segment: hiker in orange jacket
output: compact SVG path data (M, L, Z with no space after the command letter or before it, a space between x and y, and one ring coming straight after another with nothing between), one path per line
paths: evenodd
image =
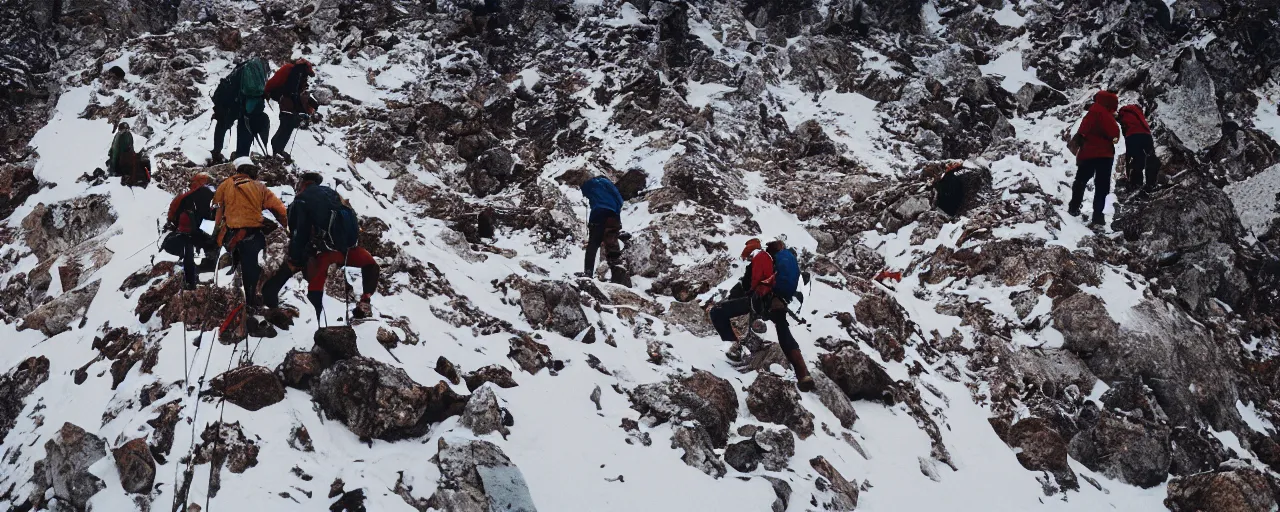
M219 184L211 203L216 207L215 224L219 244L227 249L241 268L246 305L257 308L262 303L256 292L258 281L261 276L261 267L258 261L258 254L265 249L265 234L276 228L263 217L263 210L270 211L281 227L287 227L287 211L284 205L257 177L259 169L250 157L240 157L234 163L237 172Z
M1075 136L1082 138L1083 142L1077 154L1077 171L1072 188L1072 195L1068 205L1070 215L1075 216L1080 214L1084 193L1091 178L1095 183L1095 192L1092 215L1090 225L1100 226L1105 224L1104 210L1106 198L1110 191L1110 177L1114 156L1114 145L1119 141L1120 129L1115 117L1118 106L1118 98L1116 94L1102 89L1095 94L1094 102L1090 107Z

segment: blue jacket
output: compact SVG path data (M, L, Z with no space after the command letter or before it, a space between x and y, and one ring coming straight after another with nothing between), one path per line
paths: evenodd
M619 213L624 202L619 191L613 183L608 179L604 177L596 177L587 181L581 185L582 193L589 201L591 210L600 209L604 209Z

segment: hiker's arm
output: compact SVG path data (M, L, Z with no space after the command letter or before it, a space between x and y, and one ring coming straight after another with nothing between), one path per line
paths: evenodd
M287 210L279 198L268 188L264 187L264 205L265 209L271 212L277 221L283 227L288 228L289 225L287 215Z
M773 266L771 257L764 251L758 251L752 260L752 289L757 296L765 296L772 288Z
M1113 116L1106 116L1100 120L1101 128L1107 139L1117 143L1120 136L1120 128L1117 122Z
M171 201L166 219L168 223L172 224L177 222L180 205L186 194L180 194Z
M214 214L215 226L219 226L224 222L225 208L225 195L226 185L224 180L224 185L220 185L214 193L211 205L214 209Z

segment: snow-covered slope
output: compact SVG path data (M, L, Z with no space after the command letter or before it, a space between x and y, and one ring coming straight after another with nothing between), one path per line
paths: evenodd
M1226 28L1248 17L1240 8L1138 5L1064 6L1046 2L660 1L505 2L504 13L483 17L454 2L324 2L215 2L223 21L198 24L192 5L175 8L176 24L85 17L93 6L72 6L39 34L57 41L47 100L14 97L15 119L40 118L6 146L0 284L3 290L0 500L14 508L169 509L176 501L218 510L352 510L474 510L445 497L480 482L481 500L542 510L1187 510L1218 506L1208 495L1228 487L1254 507L1275 507L1280 376L1275 320L1275 280L1264 267L1278 228L1251 184L1275 182L1275 98L1274 42L1244 48ZM238 295L225 273L205 274L205 290L178 295L175 259L155 248L167 204L197 170L226 177L228 166L209 166L211 91L234 62L247 55L315 61L322 121L296 133L291 164L264 158L264 178L287 204L299 173L318 171L365 217L363 241L384 268L373 320L353 323L359 352L389 380L395 368L433 392L430 408L446 403L447 390L473 399L413 434L360 436L321 397L323 376L256 411L212 395L214 377L244 364L275 369L313 343L320 324L343 325L344 272L332 271L325 319L312 317L299 280L289 283L284 301L303 312L291 328L229 344L214 340L215 329ZM1098 233L1065 212L1075 166L1062 140L1098 84L1150 109L1172 188L1147 201L1111 198L1112 232ZM747 238L782 235L817 276L793 328L811 369L831 377L819 392L794 395L790 366L767 343L736 364L701 312L742 273L735 256ZM587 205L571 177L585 173L645 178L622 212L632 287L571 278L581 267ZM127 120L155 163L152 186L132 189L94 176L119 120ZM926 173L942 158L966 158L964 212L952 218L932 208ZM515 387L447 382L442 358L464 375L494 365L509 370ZM129 461L155 457L153 486L130 494ZM496 470L476 439L493 443L521 476ZM404 406L392 398L347 397L376 413ZM283 258L282 236L276 233L264 259L269 272ZM1221 72L1223 59L1259 67L1244 78ZM490 413L511 419L505 433L475 426ZM870 279L886 268L904 274L900 282ZM141 437L149 456L120 448ZM1225 116L1241 129L1228 134L1213 118Z

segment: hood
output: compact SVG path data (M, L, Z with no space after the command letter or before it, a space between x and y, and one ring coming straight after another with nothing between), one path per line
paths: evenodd
M1114 93L1104 90L1100 90L1095 94L1094 99L1095 103L1103 107L1110 112L1116 112L1118 107L1118 96Z
M201 172L192 175L189 190L196 190L201 187L209 185L212 180L209 174Z

